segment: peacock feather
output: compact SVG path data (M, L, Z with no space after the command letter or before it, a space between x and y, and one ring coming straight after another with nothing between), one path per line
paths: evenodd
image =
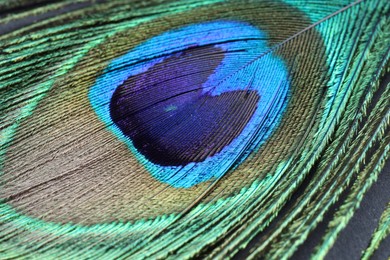
M308 253L314 259L324 259L357 211L364 196L380 175L387 174L382 170L389 157L390 89L389 85L390 29L390 2L386 0L282 0L210 0L58 1L2 0L0 7L0 259L126 259L205 258L210 259L241 258L288 259L308 243L321 225L324 231ZM370 259L390 233L390 203L379 220L370 242L360 256ZM381 251L389 255L389 247Z

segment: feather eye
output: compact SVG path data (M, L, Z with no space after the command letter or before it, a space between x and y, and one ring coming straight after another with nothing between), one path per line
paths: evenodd
M136 47L131 51L112 61L90 89L89 96L92 106L103 122L128 145L140 162L144 164L150 174L159 180L178 188L182 187L187 188L216 177L220 177L239 160L243 161L250 151L258 149L276 126L277 120L286 104L289 85L287 69L281 59L271 55L262 59L257 58L267 49L266 36L259 29L241 22L219 21L187 26L152 38Z
M201 257L220 258L234 256L258 234L263 238L250 253L250 257L280 258L292 256L344 190L349 192L313 255L323 258L360 202L361 196L377 177L388 155L389 87L379 85L381 76L388 71L389 19L390 4L383 0L317 2L319 1L196 1L162 2L148 1L129 3L116 2L91 4L87 1L72 11L0 36L0 88L2 98L1 111L0 250L6 257L89 258L138 258ZM69 4L64 2L5 16L0 22L16 22L19 17L51 13ZM276 216L283 213L283 222ZM11 3L3 9L13 8Z

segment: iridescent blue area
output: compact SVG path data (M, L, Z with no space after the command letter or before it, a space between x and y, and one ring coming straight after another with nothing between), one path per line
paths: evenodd
M257 59L263 53L268 50L266 33L248 23L233 21L216 21L187 26L161 34L148 40L117 59L113 60L91 88L89 94L90 103L98 116L117 137L125 143L136 157L147 169L153 177L174 187L187 188L210 179L220 177L230 169L236 167L261 146L275 129L286 106L289 86L287 69L280 58L270 53ZM179 138L183 142L170 145L167 141L154 143L157 139L162 137L156 129L162 125L158 119L152 119L152 127L141 128L150 121L139 116L121 124L117 121L132 108L141 108L141 102L128 95L141 95L133 81L139 82L140 74L148 76L154 70L165 70L168 76L173 64L182 58L194 63L193 59L186 57L192 55L189 50L207 48L206 54L209 63L204 66L206 73L200 81L192 85L200 89L186 87L192 82L187 80L182 81L186 88L179 84L178 88L189 90L189 95L176 94L180 97L161 102L151 102L149 114L143 112L139 115L152 117L157 114L168 118L174 116L183 116L187 113L196 114L205 117L196 119L201 123L196 131L188 131L194 122L187 126L188 139ZM177 161L172 160L173 156L168 157L167 152L188 148L192 140L199 144L199 133L207 133L211 129L218 129L220 137L229 134L230 138L217 138L217 145L210 144L215 149L206 156L196 156L204 147L200 145L186 157ZM235 118L240 118L238 111L245 110L243 118L240 122L242 126L234 135L226 129L232 124L226 119L220 123L225 126L219 129L212 123L215 118L220 119L225 117L219 114L223 111ZM115 95L127 96L128 100L138 103L134 106L129 108L114 120L111 113L124 105L123 101L113 109L111 100L119 100ZM230 110L229 101L238 100L238 96L247 92L248 100L256 101L256 105L242 105L242 109ZM148 137L140 138L135 143L131 138L143 129L149 133ZM151 99L161 100L164 96L152 90L150 95ZM150 147L157 147L162 155L152 155ZM133 126L137 119L137 129L126 132L125 128ZM199 62L193 66L199 73L203 67ZM162 129L164 133L175 127L169 127L172 121ZM192 67L188 64L183 66L184 72ZM174 88L174 84L170 84L164 91ZM133 88L133 92L129 91L129 86ZM171 134L168 140L174 140ZM139 142L145 139L145 145ZM138 88L149 88L145 85ZM245 111L249 106L252 110ZM167 147L165 151L160 147ZM144 89L142 95L146 95ZM148 99L144 99L148 104Z

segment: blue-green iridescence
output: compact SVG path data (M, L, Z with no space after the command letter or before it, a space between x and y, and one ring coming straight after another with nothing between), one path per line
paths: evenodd
M89 99L98 116L119 139L126 143L134 155L148 170L154 178L178 188L188 188L205 181L222 176L226 171L244 161L247 156L259 148L277 127L287 103L287 95L289 87L288 72L282 59L271 53L261 56L268 49L266 33L248 23L233 21L215 21L190 25L161 34L146 41L110 63L89 91Z

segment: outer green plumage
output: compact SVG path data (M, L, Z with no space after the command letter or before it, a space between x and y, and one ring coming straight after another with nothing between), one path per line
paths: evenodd
M327 214L332 213L329 221L321 222L328 227L311 254L313 259L323 259L335 243L340 233L350 221L366 193L377 179L389 157L390 89L388 82L390 50L390 2L385 0L341 1L290 0L278 1L117 1L64 1L48 4L20 0L0 2L0 61L0 259L24 258L49 259L195 258L222 259L244 255L248 258L283 259L291 258L305 243ZM160 39L154 47L167 53L149 54L151 47L141 51L145 56L132 63L123 60L123 68L169 55L173 61L162 68L172 69L184 56L167 33L177 30L185 36L181 42L194 40L193 49L198 40L216 35L210 28L192 27L183 33L180 28L214 21L238 22L252 35L257 27L265 35L237 41L264 41L265 49L258 53L228 43L233 57L251 63L260 61L273 66L261 79L267 80L283 74L274 72L285 68L289 76L281 83L289 86L286 96L280 95L281 104L263 120L275 120L264 127L264 138L253 138L240 152L224 169L219 163L194 178L180 169L177 174L184 179L172 183L158 175L157 169L144 162L137 148L127 144L106 114L97 109L104 104L99 97L109 93L91 91L108 71L121 71L122 66L111 65L128 53L151 40ZM368 260L389 234L389 206L387 206L367 248L361 256ZM265 68L254 69L248 65L231 68L224 79L236 87L241 84L252 90L253 75ZM212 53L204 52L186 53L215 61L219 49ZM165 112L174 114L180 108L181 102L168 106ZM209 140L218 140L222 133L212 133ZM186 158L199 160L201 156L189 154ZM232 115L227 127L239 120ZM117 76L112 76L107 81L110 85ZM259 100L265 100L265 95L260 93ZM208 35L196 38L196 33ZM223 169L222 173L208 174Z

